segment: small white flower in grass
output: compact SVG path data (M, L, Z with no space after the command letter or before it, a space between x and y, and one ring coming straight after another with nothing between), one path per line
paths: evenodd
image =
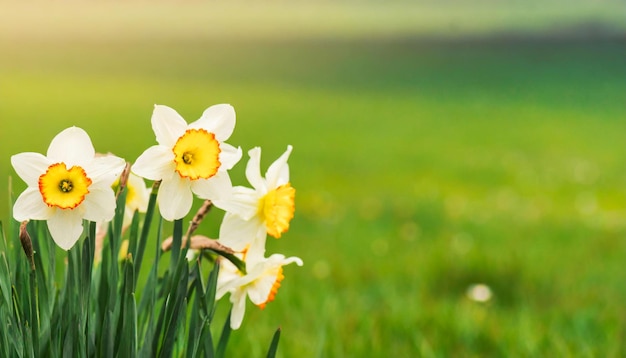
M233 305L231 315L230 324L232 329L239 329L244 316L247 296L254 304L263 309L267 303L273 301L284 277L283 272L283 266L291 263L295 263L299 266L303 265L302 259L295 257L284 258L286 256L279 254L274 254L267 258L251 256L247 258L244 252L244 255L239 255L246 263L246 268L247 274L243 275L231 262L225 259L220 259L220 268L217 286L216 298L219 299L227 293L230 293L230 301Z
M238 186L233 188L233 193L230 200L220 200L214 201L214 205L226 211L220 230L220 242L236 251L240 251L249 245L264 247L266 235L278 238L289 229L290 220L294 217L295 205L295 190L289 182L289 167L287 162L293 146L288 146L287 150L269 167L264 178L260 174L260 166L261 150L258 146L249 151L250 158L246 168L246 177L254 189Z
M79 238L83 230L82 219L98 222L112 220L115 210L115 196L111 186L124 169L125 161L116 156L95 157L95 151L88 135L84 130L72 126L58 134L52 141L45 156L41 154L29 152L17 154L11 157L11 162L16 172L29 186L16 200L13 210L13 216L17 221L34 220L46 220L50 232L56 244L65 250L69 250Z
M157 197L160 213L167 220L175 220L184 217L190 210L194 194L203 199L215 200L227 198L230 194L232 186L227 170L231 169L240 159L242 154L240 149L223 142L232 134L236 121L234 108L227 104L219 104L207 108L200 119L189 124L174 110L166 106L156 105L152 117L152 125L158 144L147 149L136 161L132 168L134 173L146 179L162 181Z
M492 292L489 286L482 284L473 284L468 287L466 294L468 298L476 302L484 303L489 301L492 297Z

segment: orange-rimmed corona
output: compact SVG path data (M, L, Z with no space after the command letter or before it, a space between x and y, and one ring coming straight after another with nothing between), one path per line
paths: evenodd
M61 209L74 209L82 203L89 192L89 187L93 182L87 175L84 169L79 166L73 166L67 170L65 163L56 163L48 167L47 171L38 178L39 190L45 203L50 207L57 207Z

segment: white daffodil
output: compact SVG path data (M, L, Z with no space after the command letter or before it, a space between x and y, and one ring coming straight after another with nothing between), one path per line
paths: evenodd
M295 210L295 190L289 182L289 169L287 161L292 150L292 146L288 146L287 150L273 163L271 164L263 178L260 171L261 149L257 147L252 149L248 153L250 157L246 169L246 176L253 189L239 186L233 188L233 194L229 200L218 200L213 203L227 212L220 227L220 242L236 251L240 251L249 246L258 247L264 247L266 235L278 238L287 231Z
M84 130L72 126L58 134L52 141L45 156L39 153L26 152L11 156L11 162L16 172L29 187L18 198L14 204L13 215L17 221L34 220L46 220L50 232L56 244L65 250L69 250L76 242L83 231L82 219L98 222L113 219L116 204L112 184L124 169L125 161L115 156L95 157L95 151L88 135Z
M243 257L246 263L247 274L243 275L231 262L225 259L220 259L220 268L217 285L216 298L219 299L227 293L230 293L230 301L233 305L231 314L230 323L232 329L239 329L244 316L247 296L253 303L263 309L267 303L273 301L284 277L282 266L295 262L299 266L303 265L302 259L295 257L284 258L286 256L279 254L274 254L267 258L257 257Z
M218 104L206 109L200 119L189 124L174 110L166 106L156 105L151 120L158 145L152 146L142 153L133 166L132 171L143 178L162 181L157 197L161 215L167 220L180 219L188 213L191 207L194 194L203 199L226 199L230 194L232 186L227 170L231 169L241 158L241 149L223 142L232 134L236 121L234 108L227 104Z

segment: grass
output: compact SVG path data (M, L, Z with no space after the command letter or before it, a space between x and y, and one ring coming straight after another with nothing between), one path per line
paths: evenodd
M98 22L107 32L93 38L65 35L42 41L32 34L19 41L4 34L0 62L0 158L0 185L11 172L8 156L23 151L44 152L52 137L70 124L86 128L98 150L110 150L132 161L155 140L148 122L154 103L170 105L191 121L212 103L229 102L237 109L238 123L230 143L244 147L262 146L265 167L293 143L292 181L297 190L297 212L290 232L267 249L301 257L306 262L304 268L286 268L286 278L275 301L262 312L249 305L242 329L233 333L229 350L236 356L262 356L277 325L283 328L278 356L621 356L625 353L626 271L623 266L626 249L626 165L625 50L623 37L479 38L428 41L408 30L397 36L339 36L335 39L312 32L301 41L289 36L226 39L208 36L206 31L194 36L189 24L170 38L144 38L138 30L123 38L113 29ZM473 283L486 283L494 292L493 301L481 305L466 298L465 291ZM215 212L200 231L215 237L220 214ZM242 162L233 173L235 183L244 184ZM226 315L224 302L217 317ZM16 191L23 185L14 177Z

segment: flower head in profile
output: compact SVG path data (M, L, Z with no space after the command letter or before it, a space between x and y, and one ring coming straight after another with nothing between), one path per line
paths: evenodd
M161 215L167 220L179 219L185 216L191 208L194 194L203 199L217 200L227 198L231 191L232 185L227 170L231 169L241 158L241 150L224 142L232 134L236 121L234 108L226 103L212 106L205 110L200 119L189 124L172 108L156 104L152 117L152 127L156 136L157 144L143 152L132 167L134 173L146 179L162 181L157 197Z
M287 150L274 162L270 166L265 174L265 178L261 176L260 166L261 150L258 146L249 151L250 158L246 168L246 176L253 188L249 188L238 186L233 188L233 194L229 200L218 200L213 203L226 211L220 230L220 240L225 245L232 248L236 251L241 251L249 245L264 247L266 235L278 238L289 229L290 222L294 215L295 207L295 190L289 182L289 169L287 161L292 150L292 146L288 146Z
M295 263L299 266L303 265L302 259L295 257L286 258L283 254L274 254L267 258L256 255L249 255L244 254L239 256L245 261L247 273L243 275L230 261L223 259L220 260L220 268L217 285L216 298L219 299L227 293L230 293L230 301L233 305L231 314L230 323L232 329L238 329L242 322L245 313L246 297L248 297L254 304L263 309L267 303L273 301L284 277L283 272L283 266L291 263Z
M76 242L83 231L82 219L96 222L113 219L115 208L115 196L111 186L124 168L126 161L116 156L96 157L94 148L88 135L84 130L76 127L70 127L57 135L52 141L45 156L39 153L28 152L17 154L11 157L11 162L16 172L28 187L16 200L13 210L13 216L17 221L34 220L46 220L50 232L56 244L65 250L69 250Z

